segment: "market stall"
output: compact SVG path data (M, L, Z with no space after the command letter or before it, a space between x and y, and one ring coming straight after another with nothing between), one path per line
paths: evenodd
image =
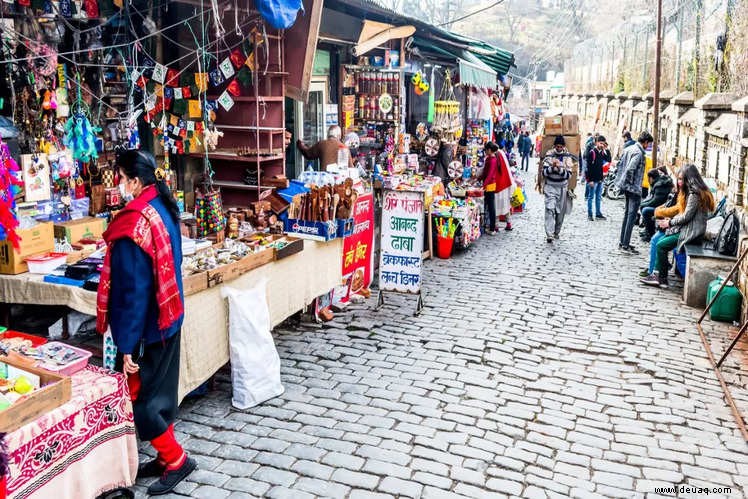
M267 293L272 325L277 325L291 315L307 306L316 298L341 283L342 239L336 239L327 243L305 241L303 251L278 261L274 261L214 286L205 288L185 297L185 318L182 330L182 337L180 385L180 400L189 392L200 385L228 362L228 340L227 311L225 301L221 296L221 287L228 286L244 289L250 287L263 279L267 280ZM44 276L25 273L14 276L0 275L0 295L5 303L56 305L65 305L84 314L95 315L96 293L74 286L44 282Z
M70 376L71 392L69 401L44 413L17 429L6 434L5 440L8 456L8 472L6 476L7 498L35 497L39 499L80 498L95 497L105 492L134 484L138 466L138 451L131 403L124 376L93 366L89 366Z

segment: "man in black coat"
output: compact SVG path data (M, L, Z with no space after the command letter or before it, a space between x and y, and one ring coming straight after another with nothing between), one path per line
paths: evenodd
M601 209L602 193L604 174L604 165L611 162L611 154L607 147L607 142L603 135L597 136L596 146L588 151L585 159L587 166L585 172L585 177L589 194L587 198L588 219L593 222L593 198L595 203L595 218L604 220L606 218L602 213Z

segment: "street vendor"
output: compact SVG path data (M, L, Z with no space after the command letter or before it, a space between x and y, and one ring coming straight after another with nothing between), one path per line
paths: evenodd
M127 204L117 215L103 236L107 244L107 251L97 296L97 330L103 335L109 328L118 350L116 368L126 374L132 400L135 426L141 440L150 441L157 452L157 458L139 466L138 477L161 477L148 488L149 496L169 493L196 468L196 462L188 456L175 437L173 423L177 415L180 354L180 333L183 319L184 303L181 271L182 255L179 213L176 203L164 180L164 171L158 168L152 155L136 150L128 150L117 157L121 182L120 191Z
M568 200L568 191L569 181L572 172L571 157L567 150L564 137L559 135L554 140L554 147L547 152L542 164L542 179L538 180L538 185L542 185L542 191L545 197L545 229L547 242L551 243L560 237L560 232L565 218Z
M338 151L343 148L348 152L348 167L353 168L353 161L349 149L341 140L342 132L340 126L334 125L329 127L327 135L327 139L321 140L309 148L302 140L297 140L297 147L304 157L308 160L319 159L319 171L326 171L329 165L337 165L338 159Z

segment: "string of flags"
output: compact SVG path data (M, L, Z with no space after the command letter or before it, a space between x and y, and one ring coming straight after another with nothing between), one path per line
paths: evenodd
M156 62L148 61L144 70L135 69L131 72L130 77L136 88L144 93L144 119L151 127L155 136L162 136L162 145L173 153L180 154L199 151L200 137L206 130L206 122L214 122L219 108L228 111L236 104L234 98L241 96L243 91L252 85L252 74L256 69L256 60L250 44L245 42L244 46L235 49L223 60L207 72L183 72ZM208 95L208 90L215 91L213 96Z

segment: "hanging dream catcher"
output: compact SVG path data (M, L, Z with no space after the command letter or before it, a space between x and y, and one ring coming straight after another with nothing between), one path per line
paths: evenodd
M447 70L445 76L445 81L438 100L434 102L434 120L433 129L443 135L443 139L448 140L453 139L455 132L461 127L460 112L460 105L456 98L452 84L449 70Z
M92 126L88 117L88 109L81 97L80 84L80 80L78 77L78 92L76 101L73 105L72 109L72 113L65 126L65 134L63 143L72 150L73 159L82 162L87 163L98 158L98 152L96 146L96 135L102 128Z

